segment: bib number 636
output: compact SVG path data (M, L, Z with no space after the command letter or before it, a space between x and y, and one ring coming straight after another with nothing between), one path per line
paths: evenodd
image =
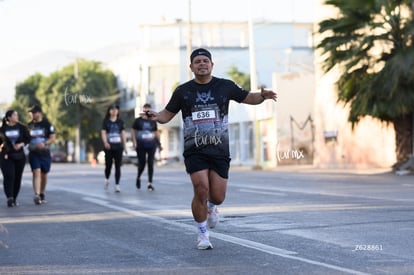
M216 114L215 114L214 110L200 110L202 111L197 111L192 113L192 117L193 121L198 121L214 119L216 118Z

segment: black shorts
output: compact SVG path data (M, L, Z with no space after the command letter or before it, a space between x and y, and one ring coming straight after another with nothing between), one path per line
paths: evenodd
M187 173L191 174L195 172L203 170L208 169L214 170L219 176L225 179L228 179L229 168L231 159L229 157L221 156L213 156L202 154L192 154L185 157L184 161L186 168Z

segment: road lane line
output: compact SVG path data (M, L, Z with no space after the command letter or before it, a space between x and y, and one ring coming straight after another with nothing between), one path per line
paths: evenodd
M275 187L263 187L254 185L250 186L242 185L243 184L232 183L231 186L236 187L243 189L256 190L262 190L265 192L269 192L271 191L283 193L293 193L298 194L315 195L330 196L348 198L358 198L378 200L382 200L402 202L413 202L414 199L410 198L395 198L387 197L380 195L364 195L345 193L341 193L333 191L311 190L307 190L303 188L297 188Z
M210 236L217 239L259 251L269 254L314 265L319 266L349 274L362 275L369 275L366 273L321 262L297 256L297 252L291 251L270 246L260 243L216 232L210 232ZM165 224L182 228L189 231L194 232L194 226L173 221L162 218L162 217L146 214L140 211L130 209L114 205L108 201L90 197L83 197L84 200L104 207L130 214L137 217L142 217Z
M242 192L256 194L272 195L279 196L287 196L287 194L286 193L276 192L262 191L258 191L250 189L242 189L244 188L240 189L237 191Z

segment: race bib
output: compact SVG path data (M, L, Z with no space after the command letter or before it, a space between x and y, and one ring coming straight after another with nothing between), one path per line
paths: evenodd
M18 138L20 133L19 134L19 130L9 130L5 132L5 134L9 139Z
M109 137L109 143L121 143L121 137L119 136L112 136L114 137Z
M154 134L150 132L146 132L148 133L143 133L142 135L142 139L146 140L150 140L154 139Z
M44 129L33 129L30 131L30 135L33 137L38 137L45 136L45 132Z
M197 110L193 112L192 113L192 119L194 123L201 123L208 122L217 121L217 116L218 118L216 111L213 109L204 109L202 110Z

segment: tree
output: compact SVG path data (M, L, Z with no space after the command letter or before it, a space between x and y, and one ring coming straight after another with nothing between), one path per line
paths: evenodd
M246 74L240 71L233 65L232 65L226 73L230 78L244 89L249 91L250 89L250 75L248 74Z
M76 127L80 126L81 139L87 141L87 146L92 148L95 153L98 150L101 125L104 116L108 105L117 101L118 95L116 84L116 77L110 70L104 69L100 63L95 61L79 60L78 61L50 74L49 76L44 78L36 92L36 97L41 103L43 110L57 130L57 137L62 141L75 140Z
M24 123L24 122L28 121L30 117L29 118L28 111L29 107L35 104L39 104L39 100L37 99L35 94L39 87L42 80L43 80L44 76L39 73L34 73L36 74L30 76L25 80L17 84L15 88L15 99L12 103L11 108L15 110L19 113L20 121Z
M412 0L326 0L325 4L335 7L339 13L337 17L320 21L318 33L323 37L316 47L321 50L323 58L323 71L328 72L334 69L339 69L340 75L337 82L338 94L338 101L342 102L350 107L349 120L353 127L363 116L371 116L383 121L393 124L396 135L396 150L397 166L406 161L413 152L412 144L413 140L414 92L414 56L413 38L414 30L413 13L411 9Z

